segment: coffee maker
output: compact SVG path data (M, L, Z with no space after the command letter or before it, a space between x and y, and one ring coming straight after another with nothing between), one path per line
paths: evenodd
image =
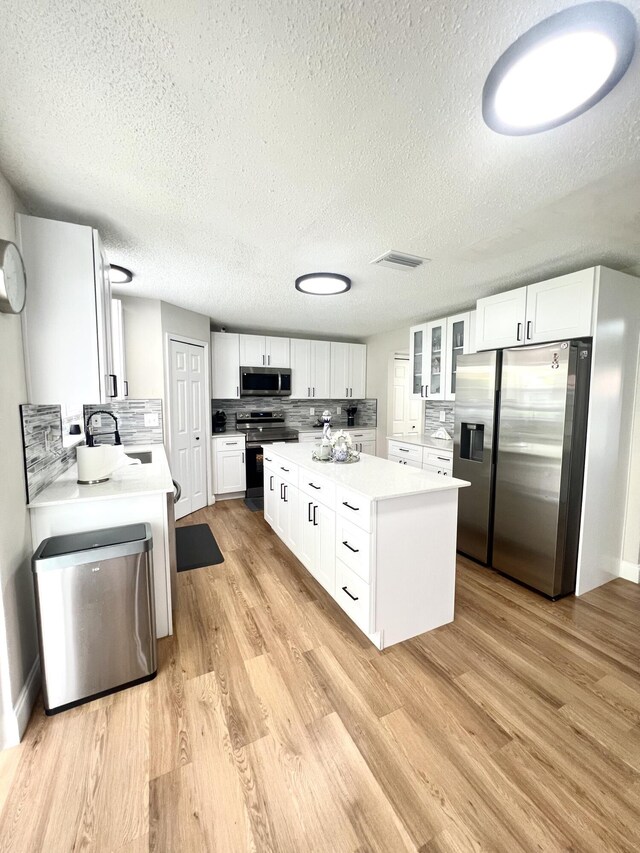
M355 427L355 419L357 411L357 406L350 406L346 408L347 418L347 427Z
M222 433L226 431L226 415L224 411L218 410L213 416L213 433Z

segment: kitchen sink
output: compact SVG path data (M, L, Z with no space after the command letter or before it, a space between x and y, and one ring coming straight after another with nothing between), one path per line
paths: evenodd
M126 454L129 458L139 460L143 464L148 464L152 462L152 451L141 451L139 452L129 452Z

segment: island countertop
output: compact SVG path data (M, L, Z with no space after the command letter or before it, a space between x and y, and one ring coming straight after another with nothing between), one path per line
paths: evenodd
M393 441L404 444L410 444L440 450L453 450L453 439L437 439L425 433L412 432L412 433L397 435L391 435L387 436L387 441Z
M129 445L124 448L124 452L152 452L152 463L126 466L116 470L107 482L88 485L77 484L77 464L72 466L32 500L27 506L32 509L60 504L121 498L129 496L171 492L174 488L169 466L163 444L159 443L147 445Z
M273 453L281 459L304 468L318 477L323 477L339 485L357 492L370 500L375 501L426 493L454 490L471 485L468 481L440 475L406 466L400 466L393 462L363 453L359 461L351 464L329 463L312 460L309 444L283 443L264 444L265 449L271 448Z

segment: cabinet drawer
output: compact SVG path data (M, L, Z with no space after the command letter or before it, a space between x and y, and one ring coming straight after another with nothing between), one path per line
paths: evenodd
M335 503L335 484L322 477L314 476L308 470L303 468L299 473L299 489L306 495L318 502L322 503L331 509L334 509Z
M298 486L298 466L283 459L278 457L276 457L275 471L283 480L295 486Z
M424 471L442 476L448 477L452 477L452 470L441 465L439 466L428 464L425 463L422 467Z
M230 449L229 450L237 449L244 450L245 446L245 440L244 436L237 436L233 437L223 438L214 437L214 449L218 451Z
M388 460L397 463L405 465L405 466L420 469L423 467L421 462L417 460L413 459L406 458L393 455L389 455Z
M345 519L338 518L336 524L336 556L340 559L363 580L369 584L370 578L371 548L371 535L367 532Z
M320 443L322 439L322 432L323 431L319 430L313 433L298 433L298 443L304 443L314 442Z
M263 467L270 470L274 470L279 471L279 464L284 464L277 455L273 453L268 451L268 448L265 448L263 452Z
M397 457L409 459L417 462L422 463L423 449L422 447L415 445L405 444L393 441L389 441L388 454Z
M369 584L364 581L339 559L336 559L336 575L335 598L339 605L358 627L366 633L371 633L371 613L370 590Z
M435 466L439 468L445 468L450 471L452 471L453 463L452 452L442 451L434 451L425 449L424 464Z
M376 441L376 429L367 429L354 431L353 428L347 428L347 430L351 436L354 442L358 442L360 443L368 441Z
M340 486L336 486L336 510L339 515L367 531L372 531L372 502L358 493Z

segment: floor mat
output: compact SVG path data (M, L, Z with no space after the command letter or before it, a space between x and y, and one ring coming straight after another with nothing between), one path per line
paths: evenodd
M224 558L220 550L208 524L198 524L176 528L176 545L177 567L178 572L224 563Z
M264 497L256 497L254 498L244 498L244 504L253 512L264 511Z

